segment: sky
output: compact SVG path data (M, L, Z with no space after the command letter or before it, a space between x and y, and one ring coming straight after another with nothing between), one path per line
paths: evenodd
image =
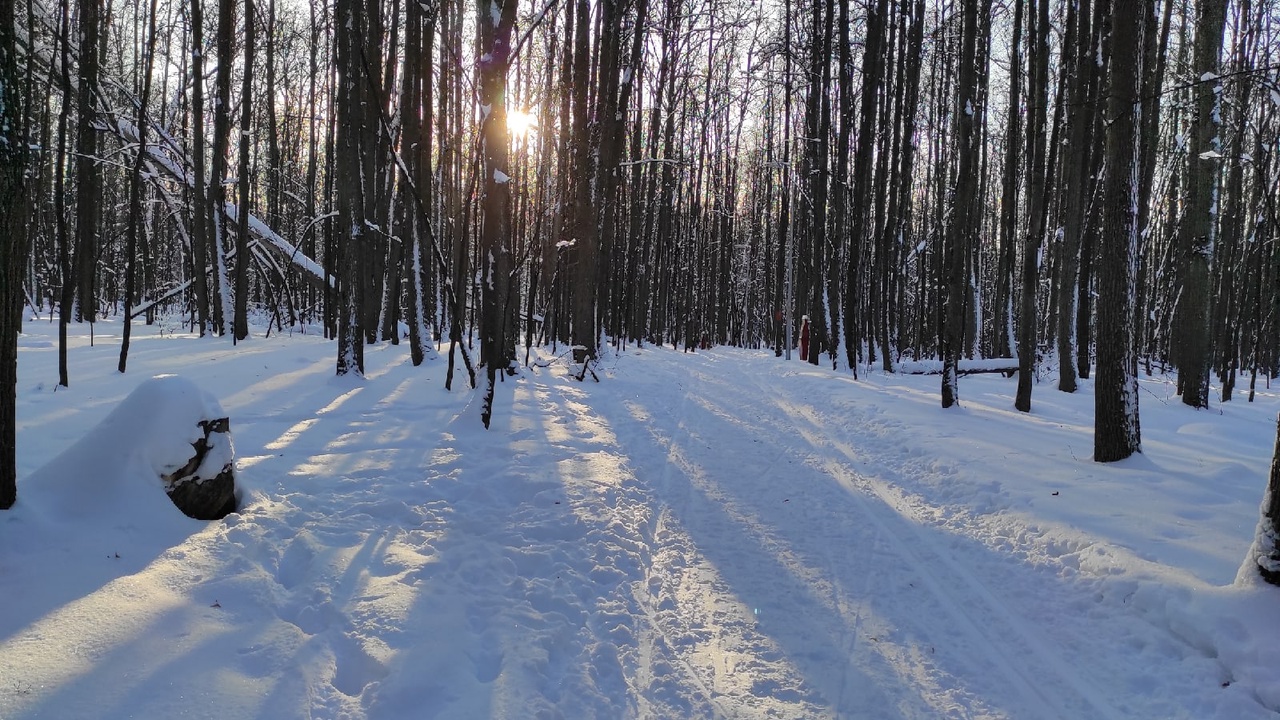
M247 342L192 337L174 323L135 327L128 374L116 373L119 324L70 327L70 388L57 387L57 325L29 319L19 340L18 505L0 515L0 718L1223 718L1272 718L1280 707L1280 590L1256 581L1248 562L1276 433L1277 391L1196 410L1180 404L1170 375L1141 379L1143 454L1108 466L1091 462L1093 384L1063 395L1050 368L1037 381L1030 415L1012 409L1016 380L991 374L962 377L959 407L942 410L935 375L852 374L724 346L690 353L649 346L610 350L583 383L563 350L536 348L530 365L499 385L492 430L480 425L479 398L460 375L447 393L442 356L413 368L405 345L369 346L365 378L334 378L334 346L314 331L266 335L260 326ZM158 473L182 461L200 415L229 416L241 506L234 514L211 523L184 518L167 500Z

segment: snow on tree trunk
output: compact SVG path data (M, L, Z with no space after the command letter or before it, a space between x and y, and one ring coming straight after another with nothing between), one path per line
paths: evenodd
M1237 576L1237 583L1246 583L1259 575L1267 582L1276 585L1280 585L1280 416L1277 420L1277 437L1267 485L1261 505L1261 515L1255 535L1255 539Z

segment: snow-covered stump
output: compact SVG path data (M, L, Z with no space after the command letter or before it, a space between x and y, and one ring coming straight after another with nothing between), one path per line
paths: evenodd
M1280 417L1277 417L1277 437L1270 470L1268 483L1261 506L1262 514L1258 526L1255 541L1250 553L1262 578L1273 585L1280 585Z
M191 443L194 453L187 463L173 472L162 476L166 492L175 505L187 516L202 520L218 520L236 510L234 474L234 454L230 439L229 418L201 420L197 423L204 436Z
M236 510L237 500L234 467L234 453L227 416L218 401L187 378L162 374L142 382L91 431L24 481L25 497L33 505L78 523L92 518L110 518L119 523L127 517L153 525L186 515L199 520L219 519Z

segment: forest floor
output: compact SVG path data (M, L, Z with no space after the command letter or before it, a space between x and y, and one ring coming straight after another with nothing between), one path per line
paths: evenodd
M728 347L688 353L650 346L610 352L595 369L601 382L576 382L566 357L543 348L532 365L499 385L493 428L481 428L478 397L459 372L453 393L444 391L444 357L412 367L406 346L370 346L364 378L334 378L334 345L313 334L256 336L234 348L228 339L194 338L173 327L136 328L127 374L116 373L120 325L71 328L70 388L57 388L57 325L31 320L20 337L18 403L19 504L0 516L0 718L922 718L1271 718L1280 707L1280 590L1237 575L1252 542L1274 442L1280 395L1275 389L1199 411L1180 405L1169 376L1142 379L1143 454L1109 466L1091 462L1093 384L1063 395L1049 376L1037 383L1030 415L1012 409L1016 381L991 374L961 378L959 408L940 409L937 376L848 373ZM232 420L241 511L215 523L189 520L149 500L162 492L155 479L110 473L112 453L78 443L145 378L180 373L216 397ZM40 468L59 455L82 475L83 495L42 492Z

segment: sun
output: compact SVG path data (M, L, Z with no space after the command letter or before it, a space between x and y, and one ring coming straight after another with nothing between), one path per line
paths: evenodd
M525 138L538 127L536 116L517 109L508 109L507 114L506 122L509 135L513 138Z

